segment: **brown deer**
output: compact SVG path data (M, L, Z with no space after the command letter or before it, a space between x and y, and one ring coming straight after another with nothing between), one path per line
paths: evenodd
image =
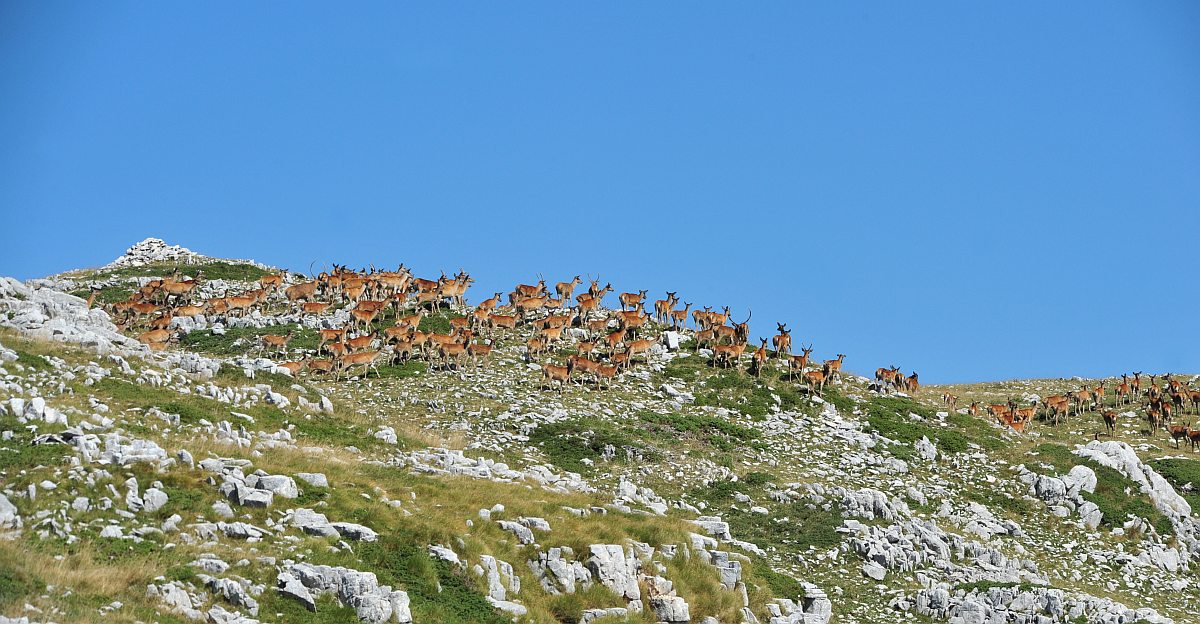
M678 331L685 329L689 310L693 303L685 303L685 307L680 310L675 310L671 311L672 329Z
M830 378L836 377L840 378L840 373L842 365L846 356L845 354L837 354L837 359L826 360L823 365L823 369L827 369L827 376Z
M575 275L569 282L560 282L555 285L555 291L559 298L565 301L569 300L573 297L574 289L582 283L581 277L579 275Z
M1177 449L1180 449L1180 440L1187 438L1190 430L1190 422L1182 425L1168 425L1168 431L1174 442Z
M786 324L777 323L777 334L772 339L772 344L776 352L776 356L781 359L785 359L790 356L791 344L791 330L787 329Z
M802 355L791 355L788 362L790 371L790 375L794 378L799 374L803 372L808 367L810 355L814 349L811 344L806 347L802 346Z
M668 291L666 300L657 300L654 302L655 316L656 321L661 325L666 326L675 306L678 302L677 293Z
M639 309L648 292L647 290L641 290L635 293L626 292L618 294L622 306L622 310L627 309Z
M543 387L552 389L556 382L561 396L569 380L571 372L570 367L548 364L543 364L542 371Z
M1111 437L1115 435L1115 430L1117 422L1117 413L1113 410L1104 410L1101 415L1102 416L1107 433Z

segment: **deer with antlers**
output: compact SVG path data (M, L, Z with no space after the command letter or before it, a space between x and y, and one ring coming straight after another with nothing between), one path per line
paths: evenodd
M789 363L790 375L794 378L798 373L802 374L809 364L810 355L814 349L811 344L807 346L802 346L802 354L789 356L788 365Z
M539 275L539 280L536 285L517 284L512 294L510 294L510 302L520 298L535 298L540 296L546 294L546 287L545 280Z
M898 366L894 365L889 368L879 367L875 373L875 378L881 390L887 390L889 387L894 388L899 388L898 379L903 377Z

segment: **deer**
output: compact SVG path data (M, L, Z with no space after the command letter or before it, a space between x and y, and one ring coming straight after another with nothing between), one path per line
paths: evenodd
M1190 429L1190 422L1182 425L1168 425L1168 431L1174 442L1177 449L1180 449L1180 440L1183 439L1188 438Z
M536 285L519 284L515 287L513 292L519 297L524 298L536 298L546 293L546 286L545 281L539 274L539 280ZM510 301L513 299L510 296Z
M956 411L958 397L948 392L944 392L942 396L942 400L943 404L947 407L948 411L952 413Z
M768 359L767 346L768 338L760 338L761 345L752 355L753 370L756 377L760 377Z
M468 355L475 364L477 368L485 367L490 361L490 355L493 350L493 344L475 343L467 344L467 349Z
M633 357L637 355L643 355L648 363L649 359L649 351L656 341L652 339L643 339L641 340L635 340L628 343L625 350L629 357L630 364L632 365Z
M538 297L531 297L518 300L513 304L521 319L524 319L528 313L537 311L544 308L549 298L548 295L542 295Z
M286 269L277 274L269 275L260 277L259 282L260 288L266 289L273 292L281 288L287 277L288 272Z
M344 342L350 352L357 352L369 349L372 345L374 340L374 336L370 334L366 334L350 339L349 339Z
M350 314L355 327L361 326L363 332L371 332L371 326L379 312L377 309L361 309L357 308L350 310Z
M610 356L616 353L617 346L623 342L625 334L624 330L618 329L618 330L610 333L605 336L603 340L608 348L608 352Z
M277 364L278 367L286 369L291 377L297 377L306 364L305 360L299 360L297 361L290 361Z
M559 298L565 301L570 300L573 296L574 291L582 282L580 275L576 275L568 282L560 282L555 285L555 291Z
M1133 393L1135 397L1141 395L1141 375L1144 373L1140 372L1133 372L1133 379L1130 383Z
M519 317L515 315L507 315L491 314L488 318L489 327L493 330L500 328L511 329L515 330Z
M1107 432L1110 437L1115 436L1115 429L1117 421L1117 413L1113 410L1104 410L1101 414Z
M1132 388L1129 382L1127 374L1122 374L1122 383L1116 386L1114 391L1117 404L1122 405L1129 403Z
M333 343L342 341L345 337L347 329L343 328L336 329L318 329L318 352L320 352L327 343Z
M808 367L809 357L813 350L812 344L806 346L802 346L802 355L789 355L789 367L793 378L798 373L803 373L804 369Z
M576 345L579 355L584 356L585 358L590 360L595 349L596 345L596 341L591 341L579 340Z
M294 331L290 329L285 335L264 334L260 338L265 350L271 351L272 350L281 352L286 350L288 344L293 337Z
M328 302L303 302L301 305L301 310L303 314L317 315L326 312L332 304Z
M599 279L591 280L588 292L590 298L602 301L604 297L607 293L614 292L611 283L606 283L606 286L602 288L599 287Z
M827 369L803 372L803 375L810 392L815 392L818 396L822 396L824 387L828 377L826 371Z
M1147 408L1147 418L1149 426L1149 435L1153 436L1162 425L1162 413L1160 409L1154 406Z
M908 393L915 397L919 395L920 384L919 383L918 373L914 370L904 381L905 386Z
M777 358L784 359L790 357L791 341L791 330L787 329L786 324L777 323L777 334L772 339L772 344L775 350Z
M600 309L602 300L600 297L595 297L585 293L577 297L577 316L580 320L580 324L585 323L590 315Z
M1091 392L1085 384L1081 390L1068 393L1068 397L1071 403L1074 404L1076 416L1082 414L1085 410L1086 404L1090 401L1092 396Z
M1200 430L1194 430L1189 428L1188 435L1188 439L1190 443L1191 450L1195 454L1197 445L1200 444Z
M627 308L632 309L639 309L648 292L647 290L641 290L635 293L627 292L618 294L623 310Z
M583 384L582 376L588 374L594 374L601 364L594 362L589 359L576 355L568 356L568 368L570 372L568 376L569 381L574 375L577 370L580 375L580 383Z
M678 302L677 293L668 291L666 300L657 300L654 302L655 316L657 322L661 325L666 326L675 306Z
M1042 405L1046 410L1054 419L1054 425L1058 424L1060 414L1065 418L1069 415L1069 398L1065 395L1052 395L1042 398Z
M542 364L542 371L543 387L552 389L556 382L561 396L569 380L571 372L570 367L548 364Z
M1096 408L1096 409L1100 409L1103 405L1105 394L1105 385L1106 381L1101 380L1097 386L1092 389L1091 393L1091 397Z
M311 301L316 295L319 284L316 280L290 286L284 290L284 295L290 304L294 304L303 301Z
M876 369L875 378L882 390L886 390L889 387L898 387L897 379L903 375L900 372L900 367L894 365L889 368L885 368L881 367Z
M355 366L363 366L363 376L364 378L369 374L370 370L375 370L377 377L379 374L376 363L381 353L380 351L366 351L368 352L352 353L346 354L335 361L335 381L340 381L341 374Z
M685 303L685 307L680 310L672 310L670 314L671 318L671 325L673 330L679 331L687 327L686 326L689 310L693 304L689 302L690 303Z
M454 370L461 370L463 361L468 355L468 346L455 340L450 341L439 341L438 350L443 369L448 370L451 368L451 361L454 360Z
M150 349L155 351L164 349L173 336L171 332L165 329L155 329L141 333L137 336L137 340L147 345Z
M598 390L605 387L601 382L607 382L607 388L611 388L611 383L618 373L620 369L619 365L611 364L603 364L596 367L594 374Z
M835 359L824 361L823 368L827 370L827 374L831 379L835 376L840 377L840 371L846 354L837 354L837 358Z
M483 301L477 306L477 310L495 311L500 302L501 292L496 292L492 297Z
M526 341L526 355L527 361L532 362L536 356L543 354L549 350L549 343L543 336L533 336Z
M745 343L725 345L716 345L712 346L713 356L712 360L714 365L720 365L726 368L731 366L740 373L740 359L746 347Z

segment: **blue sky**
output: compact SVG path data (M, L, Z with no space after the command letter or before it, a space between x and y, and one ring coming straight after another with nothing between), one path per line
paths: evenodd
M428 3L102 3L0 2L0 266L0 273L26 278L108 262L134 241L154 235L211 255L247 257L300 270L324 262L413 266L422 275L465 268L478 277L476 299L542 272L552 279L597 271L621 289L679 290L685 300L754 312L753 331L765 335L781 319L822 356L847 353L847 367L862 372L895 362L931 382L1115 373L1128 370L1200 372L1196 334L1200 180L1200 4L1193 2L825 3Z

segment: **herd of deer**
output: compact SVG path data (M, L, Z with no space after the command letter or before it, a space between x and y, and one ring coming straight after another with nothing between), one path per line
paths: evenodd
M973 401L968 408L968 413L975 415L985 412L1002 424L1021 432L1039 415L1055 425L1068 420L1072 414L1080 416L1088 412L1098 412L1109 436L1114 435L1119 417L1116 407L1141 405L1148 425L1148 433L1152 436L1165 427L1178 448L1181 440L1189 441L1194 452L1200 444L1200 429L1191 428L1191 422L1171 424L1172 418L1183 413L1190 407L1191 412L1200 414L1200 390L1190 388L1183 382L1167 374L1161 375L1163 386L1159 384L1159 375L1151 375L1145 378L1143 372L1122 375L1121 382L1113 387L1111 406L1105 404L1108 396L1107 382L1102 380L1096 386L1082 385L1079 390L1046 397L1028 406L1020 407L1014 398L1004 403L983 405ZM956 408L958 398L949 393L943 393L942 401L951 410Z
M585 282L579 275L553 286L554 296L541 276L536 284L518 284L505 298L499 292L469 310L464 295L474 280L464 271L435 279L418 278L402 265L396 270L351 270L335 264L332 270L290 285L287 272L262 277L254 289L195 302L202 273L194 279L181 279L178 273L146 283L126 300L110 305L115 320L126 328L144 329L137 338L157 351L178 338L171 328L173 318L201 315L242 316L255 311L268 313L273 302L305 315L322 314L336 306L345 306L351 319L344 327L320 329L316 353L280 365L296 375L304 371L341 377L360 369L364 376L383 362L423 359L445 371L487 366L496 340L506 334L523 340L529 361L569 345L575 349L563 362L541 364L543 387L563 389L572 382L607 389L618 375L649 355L668 331L683 331L694 322L693 345L696 350L707 349L713 367L740 369L749 344L751 312L741 323L732 320L729 306L718 312L709 307L694 310L673 291L653 303L653 314L647 313L647 290L617 293L621 309L606 309L602 303L614 287L592 278L585 292L574 294ZM1200 414L1200 392L1167 375L1147 377L1137 371L1112 388L1112 408L1142 402L1151 436L1165 427L1177 446L1186 439L1195 451L1200 442L1200 429L1170 422L1187 407ZM1106 407L1106 381L1045 399L1022 407L1014 400L985 406L973 401L966 411L978 417L982 412L1017 431L1024 431L1039 414L1055 424L1090 411L1099 412L1109 435L1115 433L1118 412ZM788 379L802 381L814 395L823 394L826 383L840 375L845 354L824 361L811 359L812 345L801 346L801 354L792 353L791 329L777 322L776 334L749 352L749 373L759 377L772 360L781 360ZM875 370L876 391L918 394L921 386L916 371L906 377L895 365ZM467 314L450 318L448 333L422 330L422 319L445 306ZM265 353L284 354L295 332L259 336ZM942 403L953 412L959 399L949 392L942 394Z
M711 351L711 365L740 371L748 346L750 313L740 324L732 320L728 306L718 313L710 307L693 310L691 303L681 302L676 291L653 303L653 314L646 312L648 291L618 293L620 310L604 308L603 300L614 288L592 278L585 292L574 294L585 283L580 276L553 285L554 296L541 276L536 284L519 284L504 298L500 292L468 310L464 294L474 280L465 272L432 280L414 277L402 264L396 271L354 270L335 264L332 270L290 285L287 273L263 276L254 289L195 302L200 277L186 281L177 274L148 282L126 300L110 306L115 320L127 328L146 329L137 338L157 351L178 338L171 328L173 318L201 315L242 316L255 312L268 313L273 304L282 304L287 311L316 315L342 305L349 311L350 322L341 328L320 329L316 354L279 365L298 375L303 371L333 375L336 380L359 369L365 376L383 360L392 363L417 357L445 370L460 370L469 363L477 367L487 366L494 343L505 332L523 339L530 361L562 346L573 335L575 352L562 362L542 364L543 387L563 389L568 383L593 381L597 389L609 387L616 376L647 356L667 331L687 330L689 315L695 326L694 347ZM824 362L810 361L812 346L803 346L799 355L792 354L791 329L777 323L777 334L770 339L774 351L767 351L768 338L750 353L750 374L760 375L772 358L783 361L789 378L802 380L815 393L820 394L828 381L840 373L845 354ZM428 312L438 312L445 306L467 312L449 319L448 333L424 331L421 322ZM259 336L265 353L284 354L295 332Z

